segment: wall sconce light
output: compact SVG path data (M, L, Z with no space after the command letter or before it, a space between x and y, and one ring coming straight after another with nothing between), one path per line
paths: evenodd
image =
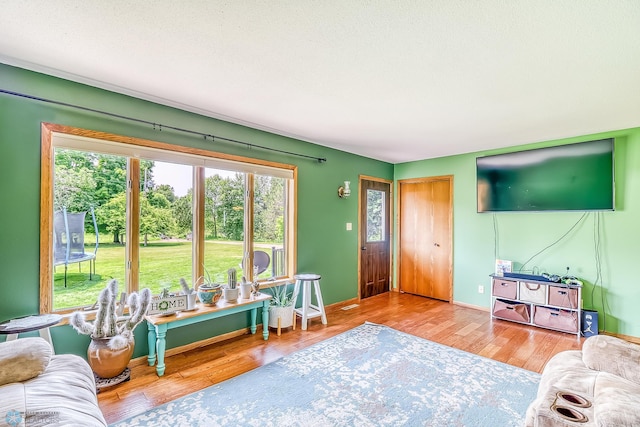
M346 198L350 196L350 181L344 181L344 186L340 186L338 189L338 196L341 198Z

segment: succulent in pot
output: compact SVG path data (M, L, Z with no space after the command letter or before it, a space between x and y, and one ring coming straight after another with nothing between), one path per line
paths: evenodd
M132 355L134 346L134 329L143 319L149 308L151 301L151 291L145 288L138 293L132 293L128 296L129 316L118 317L116 310L116 301L118 294L118 282L114 279L101 291L98 297L98 307L94 322L85 321L85 313L77 311L73 313L69 320L71 325L78 333L90 336L92 340L87 353L89 363L96 374L103 378L109 378L115 376L124 371Z
M198 286L197 291L198 298L202 304L207 305L215 305L219 301L222 296L222 288L221 284L213 282L206 268L204 268L205 272L205 275L201 277L203 283Z
M287 284L276 287L270 288L268 290L272 297L269 308L269 327L280 328L285 328L293 325L294 302L292 292L288 290Z
M222 296L222 288L220 284L210 284L204 283L199 286L197 292L199 301L206 305L215 305L219 301Z

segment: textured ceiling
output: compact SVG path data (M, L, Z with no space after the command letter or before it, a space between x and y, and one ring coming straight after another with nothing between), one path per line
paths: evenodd
M640 126L640 0L444 0L420 1L396 0L168 1L3 0L0 4L0 62L35 70L330 147L394 163Z

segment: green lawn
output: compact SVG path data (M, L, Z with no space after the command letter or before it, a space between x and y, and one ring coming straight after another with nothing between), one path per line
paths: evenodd
M54 310L90 305L95 302L99 293L110 279L114 278L118 280L121 292L125 291L125 249L123 245L108 243L100 243L96 259L96 273L89 281L89 262L82 263L80 272L78 264L70 264L68 268L66 289L64 285L64 266L56 267L54 278ZM173 293L180 291L179 278L184 277L191 286L192 245L190 241L159 241L150 242L146 247L140 247L140 288L149 287L154 295L159 293L167 285ZM236 268L238 280L242 275L240 267L242 259L242 242L220 241L207 241L205 247L205 267L213 279L226 284L228 268ZM267 277L271 275L268 269L261 277Z

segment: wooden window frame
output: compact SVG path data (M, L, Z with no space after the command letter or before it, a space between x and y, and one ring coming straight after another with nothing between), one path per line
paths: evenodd
M53 138L55 134L94 139L102 141L157 150L178 155L196 156L207 159L236 163L244 169L255 167L286 171L292 178L288 180L285 213L287 229L285 233L286 261L286 277L268 281L265 287L273 286L291 281L295 270L296 260L296 199L297 166L221 153L197 148L187 147L156 141L50 123L41 123L41 185L40 220L40 314L53 313L53 205L55 148ZM193 166L193 207L192 274L195 282L204 275L204 186L205 167ZM127 288L129 292L137 290L138 283L137 258L139 242L139 219L127 214L126 254L128 262L126 270ZM133 183L139 180L139 159L127 156L127 179ZM127 191L127 208L129 212L138 201L139 185L132 185ZM239 171L247 174L249 178L245 184L245 206L253 206L253 189L247 182L253 183L253 176L251 172ZM245 254L252 263L253 232L245 233L243 248ZM245 209L245 229L253 230L253 209ZM78 307L54 311L62 314L75 311Z

